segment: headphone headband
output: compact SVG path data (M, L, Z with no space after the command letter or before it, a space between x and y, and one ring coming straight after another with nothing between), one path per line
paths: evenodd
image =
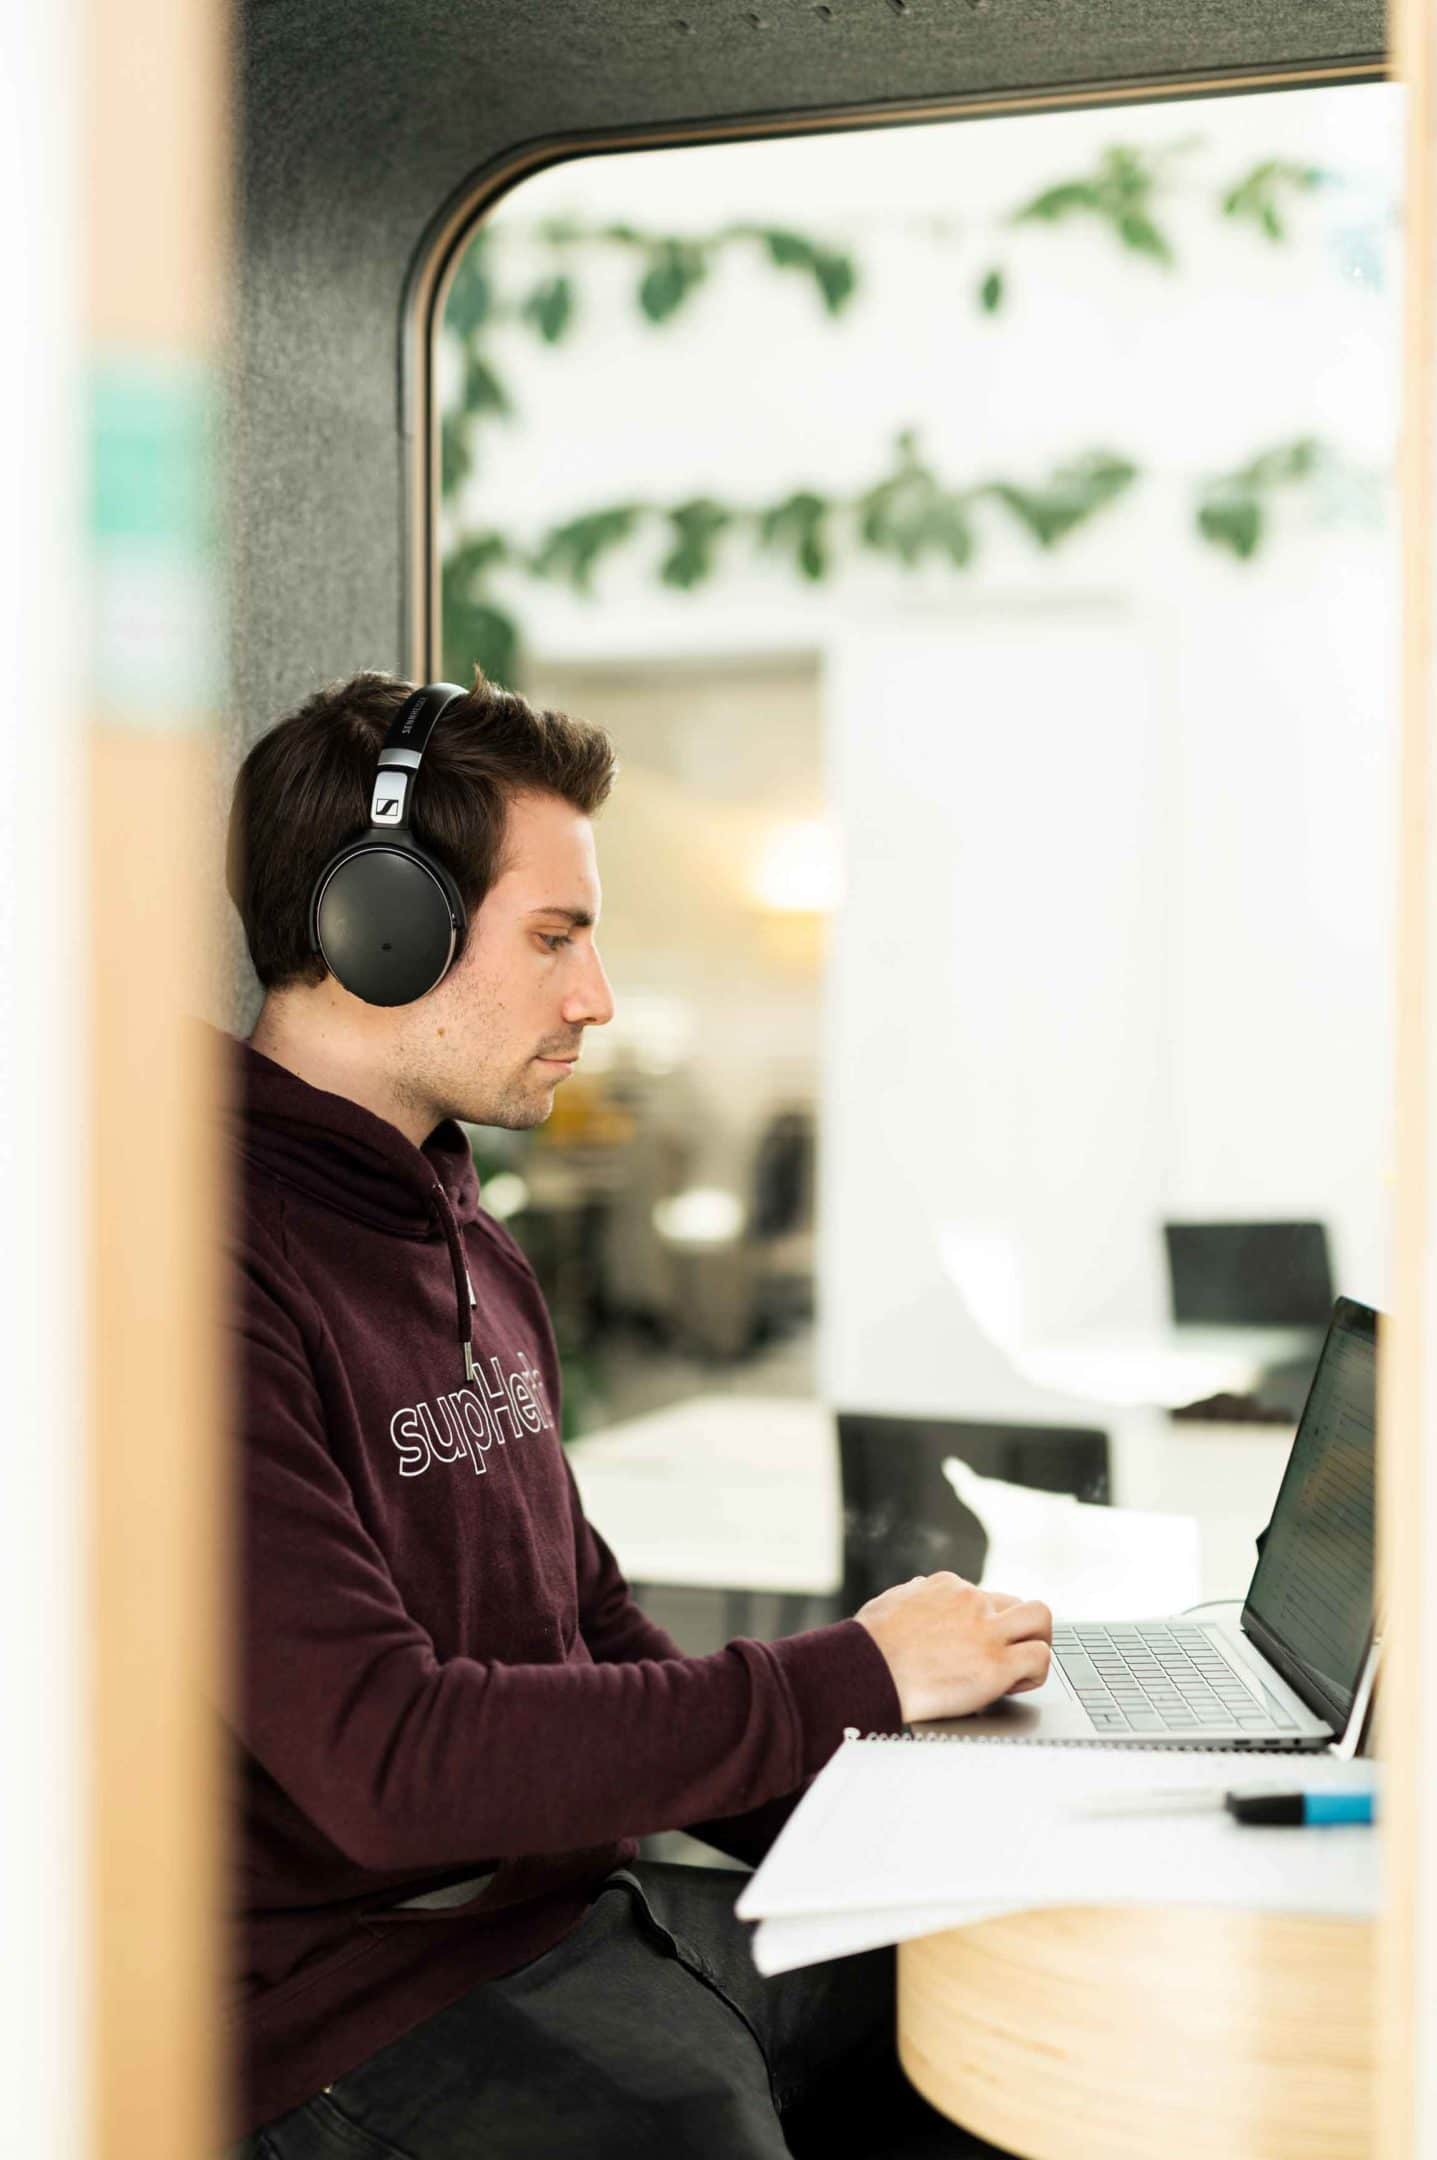
M390 832L408 829L415 778L435 725L449 707L469 694L461 688L449 683L433 683L413 692L397 711L379 753L378 768L370 802L369 829Z

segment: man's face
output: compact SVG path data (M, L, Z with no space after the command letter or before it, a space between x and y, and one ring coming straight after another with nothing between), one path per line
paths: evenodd
M547 1119L558 1087L580 1054L585 1027L605 1024L613 1015L613 997L593 938L602 902L590 819L556 796L526 791L510 801L501 874L470 921L464 952L437 989L406 1010L407 1025L398 1044L395 1080L400 1095L414 1107L480 1124L525 1130Z

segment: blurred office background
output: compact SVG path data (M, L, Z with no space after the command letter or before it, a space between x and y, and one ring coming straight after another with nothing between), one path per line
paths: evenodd
M444 672L488 671L612 731L622 771L599 827L604 953L619 1005L541 1129L473 1136L488 1199L533 1255L557 1314L576 1461L632 1465L613 1523L621 1559L637 1464L672 1482L675 1455L729 1449L735 1538L742 1543L744 1465L844 1457L821 1537L794 1521L768 1572L809 1538L814 1582L847 1508L844 1586L854 1591L862 1463L922 1454L926 1481L878 1513L895 1559L982 1561L983 1491L940 1465L1195 1520L1203 1594L1241 1593L1334 1289L1385 1301L1396 739L1397 92L1373 86L593 158L522 183L480 227L452 282L435 361L444 418ZM682 1486L669 1485L670 1575L685 1577Z

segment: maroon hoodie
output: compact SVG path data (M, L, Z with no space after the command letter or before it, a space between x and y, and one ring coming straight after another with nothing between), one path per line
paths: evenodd
M464 1133L447 1120L418 1148L380 1117L236 1044L237 1208L230 1293L238 1345L240 1481L236 2008L240 2135L296 2105L470 1988L540 1956L578 1922L604 1874L634 1857L636 1836L682 1825L754 1860L847 1726L901 1731L897 1693L873 1638L852 1619L773 1645L740 1639L713 1656L689 1658L639 1610L609 1549L586 1520L559 1440L561 1379L550 1322L533 1271L510 1235L483 1210ZM485 1874L491 1878L459 1902L400 1910L405 1900Z

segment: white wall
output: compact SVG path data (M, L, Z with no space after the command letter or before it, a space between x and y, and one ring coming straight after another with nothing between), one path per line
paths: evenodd
M1356 1294L1384 1300L1390 1011L1391 741L1349 682L1332 692L1332 652L1292 633L1292 596L1251 631L1253 660L1241 678L1171 611L970 612L942 628L850 634L831 654L832 781L849 888L835 927L822 1087L825 1169L820 1288L823 1394L843 1404L974 1415L1084 1414L1024 1381L1001 1350L1142 1337L1166 1314L1163 1219L1314 1216L1329 1222L1338 1282ZM1371 709L1383 710L1382 681L1366 686Z
M1163 774L1141 623L1097 611L1053 623L1018 613L937 630L852 636L834 652L831 676L834 801L843 836L847 894L835 926L823 1075L824 1182L820 1248L821 1392L850 1407L1015 1416L1055 1406L1021 1380L995 1343L1066 1340L1091 1329L1131 1332L1157 1319L1151 1247L1166 1135L1165 1043L1161 1024L1167 939L1160 908Z

